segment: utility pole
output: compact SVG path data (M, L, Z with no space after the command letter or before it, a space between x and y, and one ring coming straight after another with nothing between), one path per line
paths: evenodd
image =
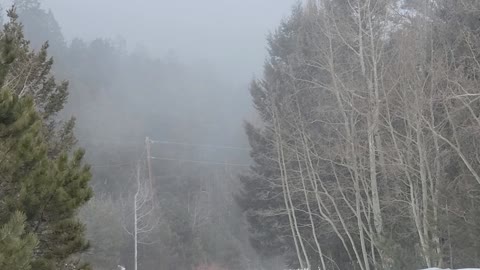
M150 188L153 188L153 179L151 161L151 141L148 136L145 140L146 153L147 157L146 156L147 164L148 176L150 184Z
M151 141L147 136L145 142L147 157L148 180L142 173L142 166L145 166L144 162L138 161L136 168L135 180L136 182L136 188L133 200L133 228L126 224L131 222L128 218L130 214L125 215L125 219L124 230L134 238L134 266L133 270L138 270L138 256L139 252L138 247L139 244L148 245L155 243L144 240L148 240L148 234L154 230L158 225L158 219L154 216L155 214L154 192L152 187L153 179L151 164L150 145ZM118 267L122 269L120 265Z

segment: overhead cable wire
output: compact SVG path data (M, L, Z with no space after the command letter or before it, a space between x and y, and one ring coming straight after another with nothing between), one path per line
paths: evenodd
M160 140L154 140L150 139L151 144L158 144L177 145L195 147L200 147L218 149L239 150L244 151L248 151L252 149L244 147L236 146L223 145L201 144L195 144L191 143L170 141ZM248 167L251 165L249 164L223 162L207 161L199 160L185 159L169 158L153 157L152 155L151 159L170 161L186 162L193 163L203 164L208 165L229 166L244 167ZM98 168L119 167L130 166L136 164L136 162L126 162L122 163L98 165L91 165L92 168ZM96 140L97 143L108 144L121 144L123 143L119 141L107 140L105 141L101 140ZM146 151L146 148L144 146L139 158L141 160ZM129 144L132 146L135 144L129 141L124 141L126 142L122 145ZM135 143L136 144L139 145L139 143Z
M134 162L130 162L128 163L122 163L114 164L116 163L111 164L97 165L92 165L89 167L94 168L102 168L117 167L121 167L130 166L135 164Z
M161 160L170 161L187 162L192 163L196 163L210 165L228 166L245 167L250 167L250 164L233 163L225 162L205 161L199 160L181 159L169 158L153 157L152 155L151 159Z
M209 148L226 149L235 150L250 151L251 149L246 147L234 146L222 145L202 144L197 144L181 142L170 141L154 140L150 140L152 143L157 144L161 144L178 145L187 146L202 147Z
M185 142L181 142L164 140L154 140L150 139L151 144L158 144L177 145L197 147L224 149L236 150L249 151L252 149L248 147L235 146L227 145L202 144L198 144ZM108 144L121 145L125 146L134 147L140 145L137 141L123 140L107 140L90 139L83 141L80 143L89 144Z

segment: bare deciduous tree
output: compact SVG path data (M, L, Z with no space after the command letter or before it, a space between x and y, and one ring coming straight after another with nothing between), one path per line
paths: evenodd
M156 207L153 195L153 191L151 183L144 177L142 177L140 164L138 164L136 168L135 181L136 179L136 190L132 199L128 199L128 204L126 207L126 213L124 220L124 228L127 233L133 237L134 243L134 269L138 270L138 245L149 245L153 244L150 237L159 224L159 218L156 212Z

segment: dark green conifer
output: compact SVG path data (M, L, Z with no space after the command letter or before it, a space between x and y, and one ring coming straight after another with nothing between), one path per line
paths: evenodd
M48 127L48 115L61 109L66 94L53 85L48 86L49 82L54 82L53 78L44 80L37 92L19 92L9 79L13 68L19 68L19 57L26 57L25 52L28 42L16 39L21 36L21 25L16 23L16 16L13 9L8 13L11 20L5 27L4 34L0 40L0 194L0 269L33 269L40 270L61 269L73 264L69 263L70 256L83 252L89 247L84 237L85 226L76 218L77 210L91 198L92 191L88 184L91 177L90 168L83 163L84 151L78 150L70 154L68 148L54 148ZM50 62L41 51L40 56L32 57L49 66ZM49 68L38 73L37 79L42 80L49 77ZM59 151L52 156L52 148ZM64 129L71 131L71 126L67 125ZM49 91L46 87L52 87Z

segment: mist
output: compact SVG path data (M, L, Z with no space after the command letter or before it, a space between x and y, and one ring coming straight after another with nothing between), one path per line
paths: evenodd
M480 266L480 141L480 33L480 1L448 0L209 0L205 1L125 0L0 0L2 28L0 32L0 270L267 270L298 269L341 270L454 269Z
M86 149L85 161L91 165L93 198L80 209L79 216L86 227L85 235L90 244L90 248L73 256L97 269L116 269L117 265L130 269L198 269L221 267L225 269L257 269L278 264L275 258L266 262L257 255L249 242L248 225L235 199L240 190L239 176L247 172L250 165L248 142L244 130L244 121L256 118L250 99L249 86L252 79L261 75L267 54L266 38L288 14L295 2L290 0L248 1L79 1L48 0L44 1L16 1L18 14L31 47L38 51L48 41L48 53L54 60L52 71L57 80L69 80L69 95L64 107L55 118L61 123L75 116L75 147ZM2 1L4 10L9 8L10 2Z
M268 33L276 28L280 20L288 15L292 6L297 2L293 0L237 1L233 0L223 1L219 0L199 1L154 1L144 0L135 2L124 0L119 1L107 0L97 1L93 0L77 1L45 0L43 6L51 10L58 21L67 39L79 38L90 40L101 37L106 38L124 38L129 49L143 48L154 57L160 57L172 53L183 62L189 64L200 62L206 62L210 68L220 73L223 78L234 83L245 83L255 74L260 73L266 53L266 37Z

